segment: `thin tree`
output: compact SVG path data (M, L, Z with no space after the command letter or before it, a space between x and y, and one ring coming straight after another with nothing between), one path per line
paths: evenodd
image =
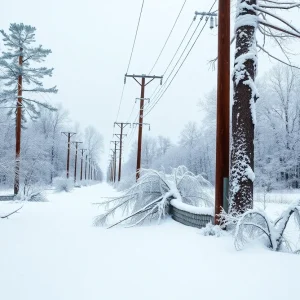
M255 111L255 104L258 98L255 82L257 67L257 48L270 57L279 61L287 65L292 66L291 62L280 41L288 37L300 37L300 32L291 24L278 16L278 14L272 12L272 10L288 10L300 6L300 2L294 2L267 0L237 0L237 4L235 28L236 50L235 54L233 82L234 91L233 96L232 119L232 136L231 159L231 186L230 191L231 203L230 208L232 212L242 213L253 207L253 182L255 178L254 171L254 128L256 120ZM278 45L284 54L287 61L285 61L273 55L265 48L267 37L271 37ZM280 23L285 27L281 27L269 22L268 18L272 18ZM262 33L261 45L258 41L256 34Z
M36 47L31 45L35 42L35 34L36 28L29 25L19 24L14 23L10 25L9 33L5 33L2 29L0 31L3 36L4 45L8 48L8 52L3 52L0 61L0 65L3 70L0 75L0 79L5 81L5 85L8 89L4 89L0 98L0 104L5 104L14 108L9 111L10 116L15 110L16 118L16 149L15 170L14 193L18 195L19 187L20 159L21 141L21 128L26 120L24 113L26 111L33 120L39 117L39 107L44 107L52 110L56 110L46 102L42 102L31 96L27 97L23 96L24 92L30 95L38 93L57 93L56 87L44 88L41 80L46 76L52 76L53 68L49 69L45 67L35 67L31 64L43 62L45 58L52 52L48 49L43 49L41 45Z

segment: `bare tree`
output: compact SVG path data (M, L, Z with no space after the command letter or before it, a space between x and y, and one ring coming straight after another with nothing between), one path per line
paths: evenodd
M85 137L84 135L85 141L85 145L89 152L89 154L94 160L98 160L100 152L102 151L103 145L103 139L101 135L94 127L90 126L86 128L85 133Z

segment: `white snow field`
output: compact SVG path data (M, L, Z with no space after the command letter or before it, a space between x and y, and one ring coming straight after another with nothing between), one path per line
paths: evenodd
M298 255L273 252L258 244L251 244L241 251L235 251L232 237L205 237L200 234L198 229L187 227L169 219L160 225L143 226L129 229L121 228L106 229L92 226L93 217L98 214L98 208L90 203L101 201L100 196L112 196L115 192L108 184L99 184L93 186L76 189L70 193L54 193L48 195L49 202L41 203L26 203L20 212L6 219L0 219L0 291L1 299L13 300L158 300L208 299L237 300L265 300L300 299L299 279L300 259ZM1 202L0 207L0 214L16 208L17 204Z

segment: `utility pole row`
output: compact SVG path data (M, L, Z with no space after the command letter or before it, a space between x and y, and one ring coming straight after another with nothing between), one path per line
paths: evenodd
M122 180L121 179L121 174L122 156L122 148L123 136L127 136L128 135L123 133L123 129L128 125L130 125L130 123L116 122L113 124L116 125L120 127L120 134L115 134L119 139L120 146L119 157L119 164L118 177L118 181Z
M77 178L77 166L78 154L78 150L81 151L81 156L80 177L80 181L84 180L83 179L83 167L85 167L85 180L90 179L96 179L96 169L94 161L92 161L92 157L86 153L85 158L85 166L83 165L84 157L84 152L89 150L87 149L80 149L79 150L78 145L83 143L78 141L73 141L71 142L71 137L75 135L77 133L73 132L63 132L61 133L68 137L67 138L68 145L67 152L67 170L66 177L69 178L70 170L70 146L72 142L75 146L75 155L74 159L75 163L74 168L74 181L76 184Z
M71 132L62 132L62 135L63 133L66 137L67 135L68 140L67 161L67 170L66 177L69 178L69 171L70 155L70 143L71 137L75 135L77 133Z
M74 183L76 183L77 171L77 157L78 149L78 145L82 143L82 142L75 141L71 143L74 144L75 144L75 160L74 175Z
M113 152L113 167L114 171L113 174L114 172L113 178L113 182L116 182L116 159L117 149L118 151L117 146L118 143L119 145L119 141L112 141L110 142L114 144L114 150L112 150Z

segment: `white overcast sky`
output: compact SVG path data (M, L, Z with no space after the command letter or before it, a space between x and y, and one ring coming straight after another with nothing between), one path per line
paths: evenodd
M104 137L105 151L102 161L106 162L109 149L109 142L112 138L113 124L116 118L124 77L127 67L139 14L142 0L53 0L49 1L33 0L13 0L1 5L0 28L7 31L10 23L15 22L28 24L37 27L36 42L53 51L47 60L47 66L54 67L53 77L46 81L47 85L57 85L60 93L49 96L53 102L61 102L70 113L71 119L78 122L84 127L92 124ZM153 111L143 121L151 124L151 135L167 135L175 142L183 127L189 120L198 121L201 117L201 111L197 106L198 100L216 86L216 72L209 69L208 61L217 55L217 29L210 30L208 26L203 32L184 65L168 90ZM146 0L130 68L128 74L148 74L158 55L167 37L184 0ZM214 0L187 0L185 7L161 58L158 62L152 74L161 75L164 71L175 51L194 16L194 11L208 11ZM126 122L131 111L136 97L140 97L140 88L134 80L128 78L118 120ZM275 64L264 55L259 55L259 76ZM300 29L299 10L284 16ZM146 87L145 97L150 96L159 82L155 81ZM130 123L136 117L138 108L136 104ZM125 142L125 154L131 148ZM295 63L300 64L300 58L294 58ZM297 47L293 44L289 45L297 52Z

